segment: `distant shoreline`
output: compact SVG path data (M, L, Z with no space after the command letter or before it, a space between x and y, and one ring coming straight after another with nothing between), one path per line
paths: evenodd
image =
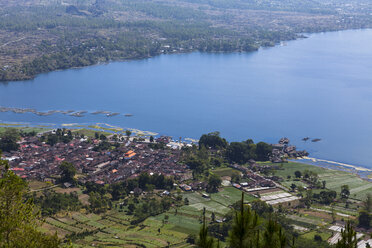
M311 35L315 35L317 34L338 32L358 30L367 30L372 29L370 26L365 28L355 28L339 29L322 31L307 33L295 33L294 37L285 39L278 41L272 45L260 45L249 50L243 51L209 51L207 52L196 49L177 51L167 52L163 52L153 55L139 56L127 58L121 58L111 59L107 61L98 61L94 63L87 65L77 66L73 66L66 68L59 68L37 73L30 76L16 78L12 80L6 80L0 79L0 83L9 83L25 81L31 81L42 74L46 74L54 72L70 70L79 69L96 66L105 65L113 63L127 62L139 60L144 60L153 58L158 57L164 55L178 55L180 54L203 53L219 54L224 53L230 54L237 53L246 53L257 52L262 49L275 47L280 46L284 43L298 40L303 39L311 38Z

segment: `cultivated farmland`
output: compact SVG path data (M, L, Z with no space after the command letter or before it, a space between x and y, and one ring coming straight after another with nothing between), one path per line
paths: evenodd
M350 198L361 200L365 198L368 193L372 192L372 183L367 181L360 178L356 175L342 171L332 170L319 167L312 165L303 164L299 163L290 162L283 164L283 169L275 171L275 175L281 176L285 180L282 184L288 188L292 183L299 185L306 186L302 182L291 180L286 180L287 176L295 177L294 174L295 171L300 171L303 173L306 169L317 173L319 177L319 181L326 181L326 188L333 190L340 194L342 184L343 185L348 185L350 189Z

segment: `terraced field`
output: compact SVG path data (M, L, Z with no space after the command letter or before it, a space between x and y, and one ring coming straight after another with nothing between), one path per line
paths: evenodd
M185 240L189 234L197 234L201 224L201 219L203 208L206 207L206 215L209 219L212 212L216 214L216 218L220 218L230 210L229 206L237 201L241 198L241 191L231 187L227 187L215 194L211 194L209 198L203 198L200 192L184 193L184 198L189 198L189 204L178 208L173 208L166 213L151 217L139 224L135 225L130 224L133 217L119 211L119 209L113 209L104 214L98 215L98 214L74 212L63 216L48 217L41 229L47 232L52 233L57 232L60 237L75 234L79 234L80 238L74 241L74 247L95 247L99 246L122 247L163 247L168 245L168 241L171 247L189 247ZM250 201L256 198L246 195L245 200Z
M177 245L177 247L186 247L181 245L186 245L185 239L188 235L181 231L173 230L174 226L173 224L164 223L161 219L161 216L154 218L149 218L141 224L134 226L129 225L132 217L119 212L116 210L112 210L107 213L102 215L77 213L77 212L72 213L68 216L60 217L47 218L45 223L41 229L47 232L52 233L56 232L61 236L70 235L74 233L80 233L82 238L74 242L74 247L96 247L100 245L114 247L162 247L168 245L168 241L172 245ZM191 227L195 228L196 226Z

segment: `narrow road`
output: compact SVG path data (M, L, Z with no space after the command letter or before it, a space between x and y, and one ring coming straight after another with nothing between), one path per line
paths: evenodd
M27 37L23 37L21 38L20 38L16 40L10 41L0 46L0 48L7 46L9 44L20 41L26 38Z
M36 192L45 190L54 188L60 186L58 185L54 185L49 187L39 189L31 190L30 189L29 193L32 192Z

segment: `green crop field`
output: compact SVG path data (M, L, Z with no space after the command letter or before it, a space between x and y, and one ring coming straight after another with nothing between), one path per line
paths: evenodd
M226 168L218 168L212 171L215 174L222 177L223 176L231 176L236 173L242 173L240 172L239 171L229 167L224 167Z
M91 232L74 242L74 247L95 247L99 246L122 247L166 247L169 241L171 245L183 245L180 247L187 247L185 240L188 234L199 230L200 223L194 218L186 218L182 215L176 216L169 214L169 220L166 222L163 221L165 214L149 218L142 223L135 226L130 226L129 221L132 217L119 212L115 210L111 210L104 214L100 215L79 213L75 212L63 217L46 218L46 224L40 229L52 233L57 232L58 234L67 235L74 233L82 233L87 230Z
M241 198L242 191L239 190L232 187L226 187L217 193L210 194L210 198L203 198L200 192L185 193L183 197L189 199L189 206L185 206L189 211L193 211L201 213L201 212L205 207L207 212L211 213L213 212L216 214L221 216L225 214L230 210L229 206L240 200ZM245 193L245 201L251 201L257 199L252 196Z
M290 189L291 185L294 184L298 187L300 186L304 187L308 187L309 186L305 183L301 181L291 180L286 180L280 183L282 184L282 185L289 189Z
M318 231L313 231L303 234L302 236L305 238L313 240L315 235L319 235L322 239L323 240L328 240L332 235L332 233L328 231L324 230Z
M189 247L185 240L189 234L197 234L201 225L201 219L203 208L206 208L206 217L210 220L212 212L216 214L216 218L221 218L230 210L229 206L237 201L241 199L241 191L231 187L224 187L219 193L210 194L210 198L203 198L200 192L183 193L183 197L189 199L189 205L185 205L177 208L172 208L168 212L155 216L149 217L143 222L134 226L129 223L134 217L116 209L108 211L104 214L90 214L75 212L63 217L58 217L48 218L46 224L49 231L54 233L56 231L61 234L66 235L75 233L90 232L74 242L74 247L92 247L96 246L125 247L162 247L167 246L169 241L172 247ZM245 193L245 201L250 201L256 199Z
M303 164L299 163L290 162L283 164L283 169L275 171L275 175L283 177L285 180L282 184L287 187L288 187L293 183L304 186L302 182L290 180L287 180L287 176L289 175L294 179L294 172L298 170L299 171L304 172L305 170L309 170L317 173L319 177L319 181L326 181L326 188L333 190L340 193L342 185L348 185L350 189L350 198L361 200L365 198L368 193L372 192L372 183L365 180L359 178L357 175L342 171L327 169L312 165Z
M32 127L28 127L24 126L21 124L10 124L0 123L0 134L4 132L5 132L6 129L13 128L18 130L22 130L22 131L27 133L31 132L35 132L37 133L42 132L47 130L49 129L44 128Z
M213 211L216 215L216 218L220 218L230 210L229 206L237 201L241 198L241 191L231 187L226 187L219 192L214 194L210 194L210 198L203 198L200 192L183 193L183 197L189 199L189 205L185 205L178 208L172 208L168 212L148 218L143 222L134 226L129 223L134 217L116 209L113 209L103 214L97 214L78 212L69 213L65 216L57 216L47 219L45 224L41 229L51 233L57 232L61 236L81 233L80 238L74 241L74 247L95 247L99 246L122 247L162 247L167 246L169 241L172 247L189 247L185 240L189 234L197 234L201 225L201 219L203 208L206 208L206 215L209 220ZM245 200L248 201L254 200L255 198L246 194Z

